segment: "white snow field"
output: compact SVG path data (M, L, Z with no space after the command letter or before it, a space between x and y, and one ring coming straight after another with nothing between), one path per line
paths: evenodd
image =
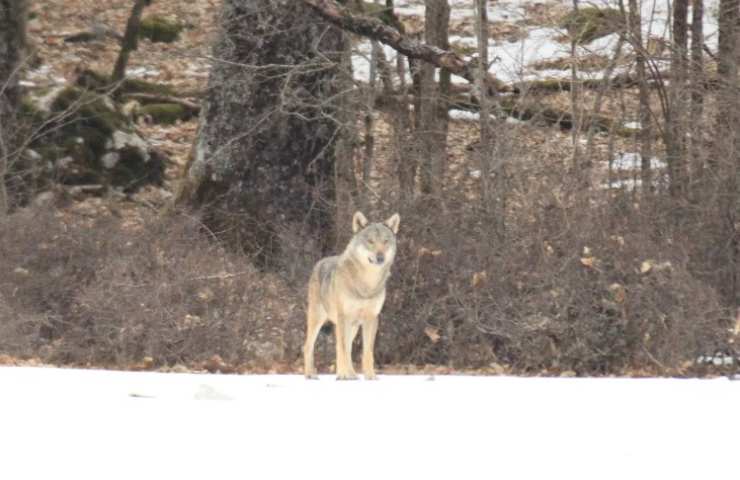
M740 473L739 422L740 382L726 380L529 378L453 376L383 376L377 381L338 382L330 375L310 382L297 375L222 375L143 373L45 368L1 367L0 376L0 478L7 480L38 479L178 479L456 479L694 479L737 478Z

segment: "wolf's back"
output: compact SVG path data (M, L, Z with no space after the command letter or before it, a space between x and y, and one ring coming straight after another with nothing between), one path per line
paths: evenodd
M329 256L331 257L326 257L321 260L315 265L313 273L315 280L318 284L320 292L320 296L323 300L327 298L332 281L338 265L339 256Z

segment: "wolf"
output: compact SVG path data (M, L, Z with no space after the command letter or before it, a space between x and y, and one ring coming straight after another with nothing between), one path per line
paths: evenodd
M352 362L352 343L361 325L363 337L362 369L365 379L376 379L373 349L378 327L378 317L386 298L386 284L389 278L397 247L396 237L401 217L396 213L382 223L368 223L366 216L357 210L352 219L353 236L342 254L321 259L314 267L308 285L307 330L304 348L304 371L306 378L313 379L317 378L314 362L314 346L321 327L328 321L334 324L336 344L336 371L338 380L357 379Z

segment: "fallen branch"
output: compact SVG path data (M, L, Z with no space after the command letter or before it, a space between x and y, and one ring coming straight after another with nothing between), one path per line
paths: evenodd
M500 97L496 110L504 116L524 121L540 122L548 126L556 126L564 130L569 130L573 128L573 122L571 112L549 107L545 107L533 101L523 102L520 98L510 97ZM616 121L605 115L590 115L586 114L583 122L584 126L592 129L596 132L611 132L618 136L629 137L635 135L635 129L613 127ZM376 97L374 108L394 115L394 107L402 101L412 101L407 95L395 93L393 94L381 94ZM448 110L459 110L479 113L480 109L476 99L472 99L466 95L455 95L448 99Z
M161 95L145 93L129 93L122 96L123 100L135 100L140 101L143 103L168 103L180 105L193 115L198 115L200 111L201 107L199 104L185 99L167 95Z
M396 29L387 25L377 18L353 15L350 11L333 0L301 0L307 5L313 9L319 16L328 22L342 29L361 36L371 38L391 47L400 53L410 58L422 60L444 69L475 84L476 62L466 61L453 51L443 49L413 40L404 35ZM490 88L495 88L497 81L490 73L487 82Z
M571 79L558 79L550 78L546 79L518 82L506 87L502 90L520 94L522 93L570 91L572 87L572 83ZM627 74L619 74L608 80L604 79L588 79L577 82L582 89L591 90L600 90L603 88L631 88L638 85L637 79L633 75Z

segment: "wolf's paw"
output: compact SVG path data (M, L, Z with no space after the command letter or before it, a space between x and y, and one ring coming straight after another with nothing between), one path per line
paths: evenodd
M374 373L370 373L364 374L365 381L366 380L378 380L378 379L377 375L373 372Z
M356 374L352 373L348 374L338 374L337 376L337 380L357 380L358 378Z
M318 375L314 373L309 373L311 374L305 374L305 378L308 380L317 380L319 379Z

